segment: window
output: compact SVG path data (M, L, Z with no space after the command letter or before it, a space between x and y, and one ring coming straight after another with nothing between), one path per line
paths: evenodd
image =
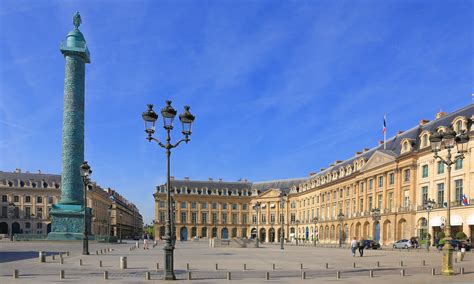
M42 223L37 223L37 229L42 229Z
M165 208L165 201L164 200L160 200L159 203L159 207L161 208Z
M440 183L438 184L437 185L437 195L438 193L437 199L437 203L442 206L444 207L444 183Z
M423 165L422 168L422 178L427 178L428 176L428 165Z
M8 216L7 212L8 208L5 206L2 207L1 216L3 218L7 218Z
M261 214L261 220L262 224L266 224L266 214Z
M247 228L242 228L242 237L245 238L247 237Z
M31 203L31 196L25 196L25 203Z
M197 221L197 213L195 212L190 213L192 214L191 217L191 221L194 225Z
M207 203L201 203L201 209L207 209Z
M340 191L339 197L342 198L343 196L343 191L341 188L340 190L339 193Z
M187 221L187 213L185 212L181 212L181 221L180 219L181 223L186 223Z
M225 224L227 223L227 213L222 213L222 223Z
M217 209L217 203L216 202L212 202L212 208L213 210Z
M257 217L254 213L252 216L252 223L255 224L257 223Z
M362 212L363 212L363 198L360 198L359 203L359 211Z
M295 213L291 213L290 218L290 219L292 223L296 221L296 217Z
M410 171L409 169L405 169L404 172L404 182L409 182L410 180Z
M248 222L248 217L247 213L243 213L242 216L242 224L247 224Z
M222 210L227 210L227 203L222 203Z
M207 212L202 212L201 215L201 223L206 224L207 222Z
M213 224L217 224L218 218L217 217L217 213L212 213L212 220Z
M373 179L370 179L369 182L369 190L372 190L373 186Z
M421 192L421 198L422 204L423 204L427 203L428 199L428 186L423 186Z
M181 201L181 209L186 209L187 208L187 204L184 200L182 203Z
M248 204L242 204L242 210L248 210Z
M196 202L191 202L191 209L196 209Z
M206 236L207 238L207 229L208 228L204 227L201 229L201 237L205 238Z
M456 203L461 205L463 198L463 180L461 179L457 179L459 180L455 180L455 200L458 202Z
M455 170L457 170L462 169L463 165L463 159L459 158L457 160L456 158L455 165Z
M43 198L41 196L37 196L36 201L36 203L40 203L39 204L43 203Z
M403 199L403 204L405 208L409 207L410 203L409 198L409 190L405 190L404 192Z
M371 211L372 209L372 200L373 202L372 198L373 199L371 195L368 199L368 211Z
M443 174L444 172L444 163L442 161L438 161L437 164L437 173L439 174Z
M393 192L389 192L391 193L388 193L388 209L391 210L393 206Z
M2 202L8 202L8 200L7 195L2 195Z
M422 147L427 147L428 145L428 135L426 134L422 136Z
M232 210L237 210L238 207L236 203L233 203L232 206Z
M31 207L25 207L25 217L28 218L31 216Z
M361 182L360 185L360 193L363 193L364 191L364 185L365 187L364 182Z
M383 200L382 198L382 194L379 194L377 198L377 207L378 209L382 209L382 200Z
M270 223L275 223L275 215L273 212L270 216Z
M19 196L14 196L14 201L12 202L19 202Z
M290 205L291 208L296 208L296 202L292 202ZM323 200L324 202L324 197Z
M389 173L389 185L393 185L394 183L394 173Z
M462 132L462 120L458 120L456 123L456 127L454 128L456 128L456 132L460 133L461 130Z
M383 187L383 176L379 176L378 179L378 187L381 188Z
M53 204L54 203L54 199L53 196L48 196L48 204Z
M232 224L237 224L238 222L238 215L235 213L233 213L232 216Z
M31 227L31 223L30 222L26 222L25 224L25 228L28 229L32 228Z
M159 216L160 223L165 223L166 219L166 213L164 211L160 211Z
M43 219L43 208L38 208L40 207L36 208L36 217L41 219L42 217Z

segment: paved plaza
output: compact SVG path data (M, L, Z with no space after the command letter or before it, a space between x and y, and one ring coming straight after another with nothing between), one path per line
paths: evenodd
M205 240L196 242L178 242L175 251L175 263L176 275L179 280L187 281L189 271L194 282L207 283L218 283L227 282L227 272L231 272L231 280L243 283L264 283L268 282L289 283L324 283L328 282L351 283L441 283L474 283L474 253L468 252L463 261L455 264L456 276L448 277L439 275L441 256L436 250L428 253L424 250L412 251L366 250L364 257L352 257L349 249L295 246L286 246L284 252L276 245L263 245L259 249L225 248L210 248ZM144 250L142 248L129 250L136 242L129 241L122 244L114 244L90 243L91 256L81 256L82 246L81 242L0 242L0 283L25 283L33 281L37 283L66 282L86 283L111 282L122 283L161 282L163 262L163 243L158 243L157 247ZM127 256L128 269L120 270L120 256ZM38 251L48 252L45 263L39 263ZM69 251L69 256L64 255L62 265L57 254ZM18 280L12 277L15 268L20 272ZM65 270L65 279L60 280L60 270ZM459 275L460 267L464 267L464 275ZM146 280L145 272L150 272L150 280ZM108 280L104 280L104 271L108 272ZM405 277L400 276L402 267L405 271ZM432 268L436 269L436 275L432 277ZM373 278L369 277L370 270L373 270ZM340 271L340 279L336 278L337 271ZM302 272L305 272L306 279L302 280ZM269 281L264 278L269 271ZM155 269L158 262L161 270ZM104 252L110 247L114 251ZM98 267L101 260L103 267ZM247 269L243 270L244 263Z

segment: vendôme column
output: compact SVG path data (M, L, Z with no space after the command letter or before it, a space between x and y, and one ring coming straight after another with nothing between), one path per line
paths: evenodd
M80 172L80 166L84 160L84 108L85 97L84 93L85 77L85 64L90 62L90 56L85 39L79 28L82 22L79 11L73 17L74 28L67 36L66 41L62 42L60 49L65 58L64 104L63 117L62 144L61 197L59 203L54 205L50 213L52 224L52 230L48 235L48 239L55 240L77 240L82 239L83 223L84 214L86 214L88 221L87 223L90 227L90 209L84 213L83 205L85 201L83 199L83 184Z

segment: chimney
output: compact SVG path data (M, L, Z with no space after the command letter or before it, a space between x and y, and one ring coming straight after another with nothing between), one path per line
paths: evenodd
M16 168L14 172L15 173L21 173L21 169L20 168Z
M369 149L370 148L365 148L364 147L363 152L367 152Z
M222 182L224 180L221 178L219 178L219 182Z
M425 119L421 119L419 122L420 127L422 125L424 125L430 122L430 120Z
M361 151L357 151L356 154L356 156L362 154L362 152Z
M405 131L400 130L398 132L397 130L397 135L399 135L403 133Z
M342 162L342 160L336 160L335 164L338 164Z
M322 171L326 170L326 168L320 168L320 171Z
M446 115L446 112L440 111L436 113L436 119L438 119Z
M213 178L208 178L209 181L213 181Z
M38 170L38 174L41 174L42 173L41 170Z
M311 172L310 171L309 176L313 176L317 174L316 172Z
M184 177L184 180L189 180L189 177L185 176L187 177Z
M170 176L170 180L174 180L174 176Z
M385 142L383 140L379 140L379 143L377 144L381 145Z

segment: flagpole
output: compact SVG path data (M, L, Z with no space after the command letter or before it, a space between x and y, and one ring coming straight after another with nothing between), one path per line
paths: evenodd
M384 150L386 150L386 134L387 130L386 125L386 115L384 115L384 132L383 130L384 136Z

